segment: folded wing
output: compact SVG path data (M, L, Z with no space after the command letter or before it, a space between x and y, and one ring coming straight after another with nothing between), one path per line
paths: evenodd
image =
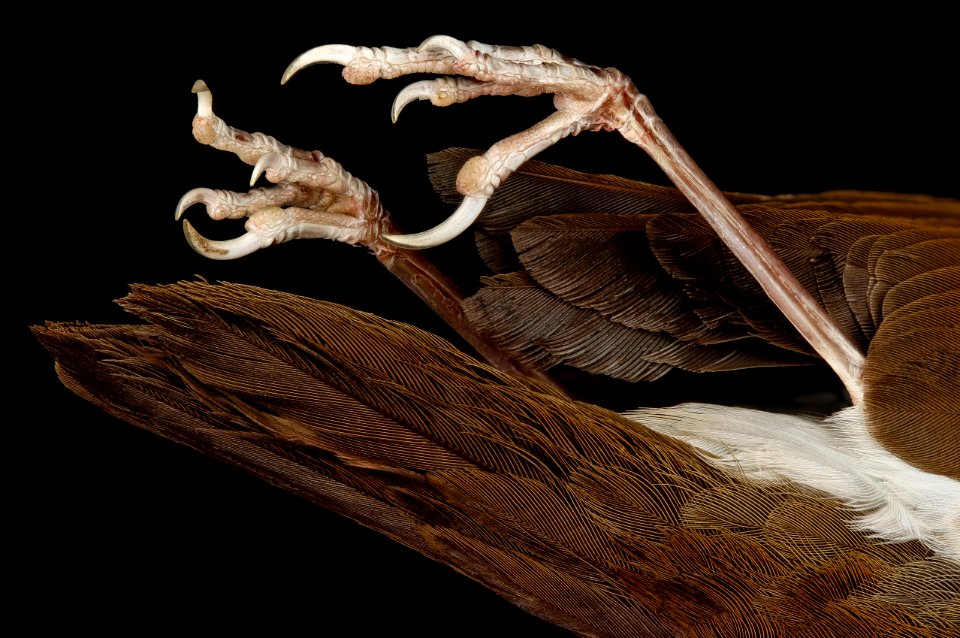
M467 304L468 316L502 348L528 365L545 369L565 366L626 381L654 380L674 369L704 372L813 363L817 357L682 195L672 189L605 175L592 175L531 160L500 186L479 220L478 245L487 263L496 273ZM743 216L767 241L853 343L868 355L864 380L866 416L872 432L888 449L922 469L960 479L960 305L960 201L926 196L842 191L812 195L768 196L728 194ZM453 198L452 177L472 151L453 149L431 156L433 181L441 195Z

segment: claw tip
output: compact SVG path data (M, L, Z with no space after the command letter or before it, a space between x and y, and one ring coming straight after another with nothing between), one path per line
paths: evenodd
M175 214L175 220L179 221L187 209L197 203L202 203L206 205L216 201L217 197L215 192L207 188L196 188L189 191L182 196L178 202Z
M250 187L253 187L258 179L265 171L267 167L272 165L273 153L265 153L259 157L252 171L249 183Z
M331 63L347 66L357 54L357 48L349 45L323 45L309 50L305 52L292 61L283 74L280 85L286 84L289 79L299 71L308 66L324 63Z
M223 242L212 242L200 234L186 218L182 223L183 231L188 244L194 251L209 258L217 260L230 259L231 257L229 251L219 245Z
M184 219L182 223L182 228L186 239L189 245L197 252L203 255L212 256L210 255L218 256L225 255L227 251L210 245L210 242L204 237L198 233L189 220Z
M420 81L411 84L400 91L395 98L391 108L391 117L394 124L396 123L403 108L410 103L417 100L425 100L430 99L434 94L433 85L433 81Z
M237 238L225 241L210 240L199 234L186 218L182 223L184 234L188 244L198 253L213 260L230 260L249 255L269 243L264 243L259 236L254 233L248 232Z
M484 196L466 196L456 211L446 220L432 229L419 233L407 235L381 234L380 238L387 243L404 249L417 250L438 246L451 240L459 235L474 222L482 210L488 198Z
M191 193L187 193L179 200L175 212L175 221L179 221L186 209L190 207L193 202L189 196Z

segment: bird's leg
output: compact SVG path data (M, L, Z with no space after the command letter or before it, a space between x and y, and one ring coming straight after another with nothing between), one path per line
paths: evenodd
M370 248L379 260L493 365L512 374L549 382L542 373L522 365L500 350L466 320L462 305L464 295L455 284L419 252L402 249L383 240L384 234L395 232L375 190L345 170L339 163L317 151L305 151L288 146L262 133L248 133L231 127L213 113L211 92L201 80L193 86L198 98L198 111L193 122L193 134L199 142L236 154L243 162L254 166L251 187L262 174L275 185L242 193L204 188L193 189L185 194L177 204L176 219L180 219L186 209L197 203L203 204L212 219L246 219L246 232L241 237L225 241L210 240L199 234L187 220L182 221L188 243L198 252L210 258L223 260L241 257L271 245L302 238L330 239Z
M284 82L303 67L318 63L336 63L344 66L343 77L350 83L363 84L413 73L435 73L453 76L414 83L400 92L393 106L393 118L411 101L429 99L434 105L444 106L486 95L521 95L553 94L557 111L533 127L493 145L486 153L467 162L458 174L457 187L465 200L452 216L433 229L413 235L383 234L383 240L405 248L426 248L444 243L467 228L474 221L499 183L524 162L566 136L586 131L617 131L647 152L700 212L800 333L838 374L856 403L862 398L861 372L863 356L772 250L690 158L654 111L650 102L622 72L587 65L545 47L503 47L460 41L444 35L426 39L418 48L372 48L337 45L320 46L301 55L288 68L283 77Z

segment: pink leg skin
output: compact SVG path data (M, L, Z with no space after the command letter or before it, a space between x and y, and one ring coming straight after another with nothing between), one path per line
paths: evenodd
M521 164L564 137L586 131L616 131L648 153L705 218L790 321L840 377L855 404L861 402L863 393L860 375L865 358L796 279L763 239L752 229L687 154L630 79L617 70L590 66L539 45L528 47L503 47L456 40L447 36L433 36L416 48L371 48L342 45L323 45L301 55L289 66L282 79L283 83L304 67L322 62L344 65L343 76L350 83L363 84L413 73L435 73L457 76L417 82L399 92L393 110L394 120L408 102L427 99L440 107L487 95L522 95L554 94L555 113L531 128L495 144L485 154L466 163L457 179L458 190L466 197L452 217L431 230L412 235L395 235L386 230L380 238L393 245L415 250L439 245L461 233L474 221L497 186Z
M387 242L382 238L395 230L375 191L364 182L349 173L337 162L317 151L308 152L285 145L262 133L251 134L229 126L212 112L212 94L201 80L193 87L198 96L198 112L193 121L194 137L202 143L235 154L245 163L254 165L251 186L262 174L275 185L242 193L204 188L192 189L181 198L176 211L177 220L193 204L202 203L212 219L246 219L244 236L225 241L210 240L199 234L187 220L183 220L185 237L196 251L212 259L235 259L271 245L295 239L322 238L369 247L379 260L493 365L506 372L552 384L541 372L525 368L501 352L467 323L462 308L463 292L419 252L402 249Z

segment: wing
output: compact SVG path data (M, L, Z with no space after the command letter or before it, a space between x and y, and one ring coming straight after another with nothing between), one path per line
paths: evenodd
M587 174L534 161L523 166L497 190L479 221L478 247L494 275L466 304L468 317L502 349L530 367L548 370L563 366L627 381L653 381L673 370L709 372L813 363L816 356L687 200L675 190L611 176ZM928 471L960 478L960 315L960 201L922 196L842 191L814 195L768 196L729 193L729 198L827 311L848 338L868 355L864 375L867 415L873 433L889 450ZM452 186L459 167L474 151L453 149L431 156L433 184L451 202L459 197Z
M154 287L139 286L121 303L147 325L104 327L52 323L34 332L57 359L58 373L69 388L108 411L139 426L222 459L347 516L470 576L532 613L584 635L844 635L943 635L960 627L957 593L960 577L956 563L934 556L920 542L885 543L847 528L845 509L830 499L789 484L752 485L708 465L689 447L595 406L569 400L546 385L505 375L423 331L331 304L245 286L185 283Z

